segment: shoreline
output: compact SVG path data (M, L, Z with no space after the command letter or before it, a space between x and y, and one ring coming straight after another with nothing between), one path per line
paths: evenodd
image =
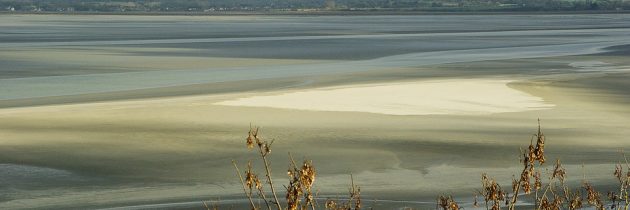
M32 12L0 11L0 15L90 15L142 16L382 16L395 16L399 15L404 16L446 15L536 15L553 15L606 14L630 14L630 10L603 10L563 11L434 11L412 10L394 10L384 11L362 10L321 10L319 11L224 11L202 12L187 12L183 11L173 12L92 12L88 11L74 12Z

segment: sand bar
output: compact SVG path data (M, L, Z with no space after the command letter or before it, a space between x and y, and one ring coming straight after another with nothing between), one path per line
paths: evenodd
M262 107L319 111L343 111L362 112L393 115L421 115L444 114L487 114L546 109L555 106L546 102L540 98L507 87L508 80L476 79L453 80L438 80L396 83L388 83L368 85L341 86L335 87L304 90L295 92L279 93L274 93L267 95L254 96L219 102L214 104L220 105Z

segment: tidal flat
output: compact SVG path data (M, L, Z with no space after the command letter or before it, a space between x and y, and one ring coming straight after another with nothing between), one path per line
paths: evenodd
M346 195L352 174L367 204L378 209L433 208L435 196L444 193L454 194L469 209L475 189L480 187L480 174L486 172L508 187L514 174L519 173L519 149L528 145L540 119L547 141L548 160L561 159L567 169L570 184L579 184L583 175L599 186L612 186L614 165L623 159L619 151L630 146L630 14L580 14L576 15L423 15L395 16L123 16L53 15L0 15L0 209L201 209L203 201L213 201L225 208L247 204L231 161L245 165L248 160L257 160L255 155L244 144L250 124L260 126L263 138L275 140L271 157L274 179L281 184L287 183L288 151L298 159L312 159L318 174L315 186L321 198ZM254 162L255 168L262 172L260 162Z

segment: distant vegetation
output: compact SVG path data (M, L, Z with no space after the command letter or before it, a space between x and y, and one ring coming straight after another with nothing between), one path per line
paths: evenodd
M630 10L630 1L624 0L0 0L0 11L19 12L205 12L236 11L309 11L316 10L359 11L430 11L447 12L470 11L591 11L601 10L612 11Z

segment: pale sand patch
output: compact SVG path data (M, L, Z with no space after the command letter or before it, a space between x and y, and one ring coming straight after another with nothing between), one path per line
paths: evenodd
M542 99L508 87L509 80L475 79L455 79L453 80L435 80L400 83L388 83L365 85L343 86L313 89L286 93L273 93L267 95L247 97L215 103L216 105L262 107L320 111L331 111L362 112L393 115L421 115L444 114L466 114L470 115L499 113L546 109L555 106L546 102Z

